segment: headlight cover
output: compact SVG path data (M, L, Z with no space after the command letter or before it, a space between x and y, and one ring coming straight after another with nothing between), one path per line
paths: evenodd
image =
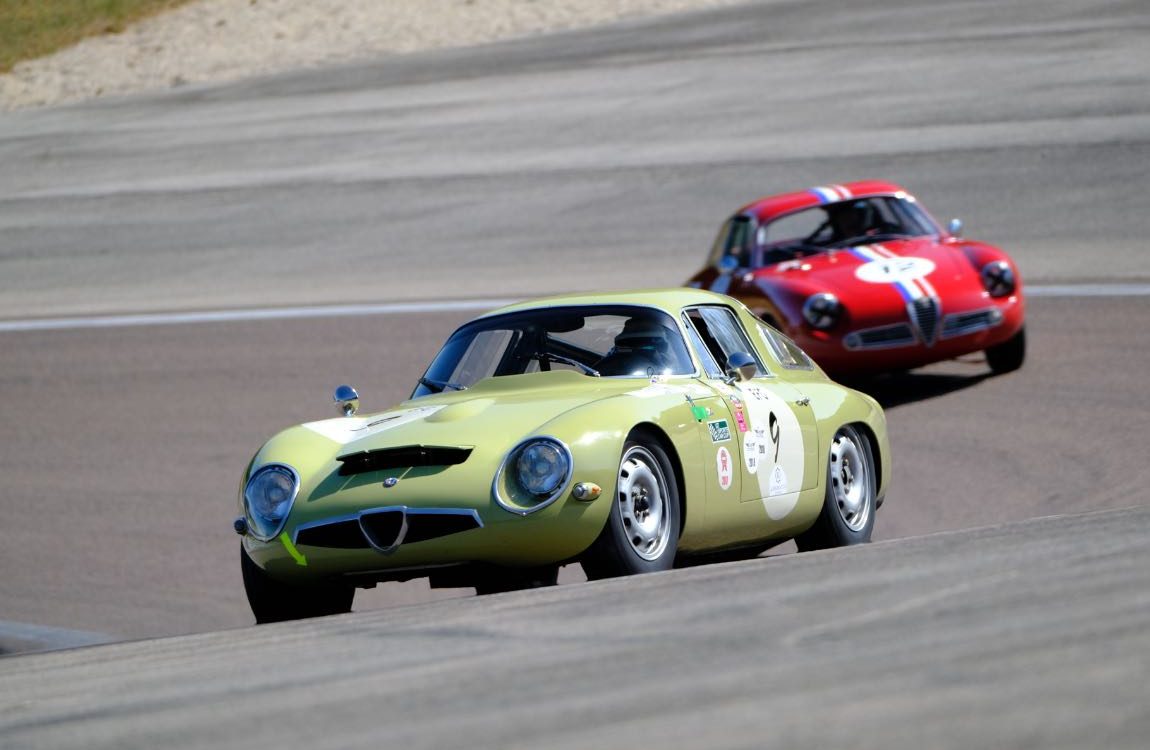
M980 276L984 287L991 297L1002 297L1014 293L1016 286L1014 271L1006 261L998 260L989 263L983 266L980 272Z
M503 508L511 512L523 515L542 509L556 500L566 486L570 483L573 471L573 463L569 449L559 439L544 436L531 438L521 443L509 452L495 479L493 486L494 497Z
M257 539L267 541L278 535L282 529L299 490L300 483L298 475L291 467L281 464L269 464L259 469L249 478L243 493L245 507L250 533Z
M817 330L826 330L834 326L840 318L843 311L843 306L835 295L827 292L812 294L804 303L802 310L803 317L809 325Z

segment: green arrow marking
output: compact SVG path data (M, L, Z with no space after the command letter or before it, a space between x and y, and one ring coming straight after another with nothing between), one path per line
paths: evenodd
M297 565L303 566L307 566L306 557L301 553L300 553L291 540L286 531L281 533L279 538L287 551L292 557L296 561Z

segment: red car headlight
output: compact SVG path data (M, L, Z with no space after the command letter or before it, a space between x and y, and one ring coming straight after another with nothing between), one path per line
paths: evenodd
M811 327L817 330L826 330L834 326L841 317L844 309L842 304L834 294L824 292L811 295L803 304L802 313L805 320Z
M982 283L987 292L993 297L1002 297L1014 293L1016 286L1016 281L1014 271L1006 261L998 260L987 264L982 267L980 274Z

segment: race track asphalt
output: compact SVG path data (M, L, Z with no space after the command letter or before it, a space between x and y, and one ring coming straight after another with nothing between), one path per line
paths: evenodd
M979 357L862 384L888 407L896 476L870 548L687 570L653 578L440 602L421 584L385 585L358 600L361 613L322 622L252 629L240 585L231 521L240 471L261 440L278 427L328 414L334 384L356 383L369 410L401 400L443 338L469 311L0 333L0 639L26 649L27 625L74 631L90 640L199 635L0 659L0 747L219 746L268 716L270 740L356 748L390 737L416 747L583 746L659 741L672 746L1135 747L1148 727L1146 514L1150 297L1061 295L1029 300L1030 359L1020 372L990 379ZM964 217L968 234L1008 248L1029 284L1147 284L1150 51L1150 7L1130 2L768 2L599 30L0 117L0 319L409 300L519 298L562 290L677 285L697 267L722 217L759 194L873 176L905 183L939 218Z

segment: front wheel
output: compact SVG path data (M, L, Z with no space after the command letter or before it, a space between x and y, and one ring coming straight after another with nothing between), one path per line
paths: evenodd
M795 540L800 552L866 543L870 541L876 512L877 477L873 454L868 440L854 427L844 426L836 432L829 451L826 487L823 508L814 525Z
M988 348L985 352L987 363L993 373L997 375L1012 372L1020 369L1025 359L1026 345L1025 327L1023 327L1009 339L1002 343Z
M592 580L671 569L675 557L680 527L679 493L672 464L664 451L655 441L640 437L626 441L620 462L615 494L607 521L601 534L583 556L581 563L588 579Z
M354 587L340 584L291 585L274 580L253 562L241 546L241 569L246 594L257 624L277 622L346 613L351 611L355 591Z

